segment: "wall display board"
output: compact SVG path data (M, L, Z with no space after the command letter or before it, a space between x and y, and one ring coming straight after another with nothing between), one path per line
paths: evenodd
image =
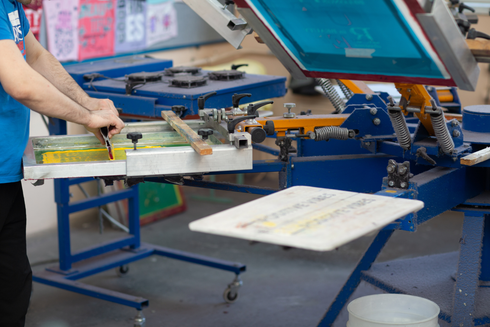
M113 56L115 53L114 45L115 33L115 0L80 0L79 9L79 60L105 56Z
M150 51L199 45L224 41L221 37L183 2L175 0L34 0L32 4L37 4L41 7L29 6L29 10L42 10L39 20L40 24L40 42L61 62L81 61L97 58L111 57L115 55L135 54ZM38 19L33 13L32 20Z
M49 24L47 24L48 49L59 61L71 61L78 60L78 10L79 0L51 0L44 3L45 16Z
M116 35L115 40L115 54L136 51L140 51L146 49L146 12L147 4L145 1L137 0L116 0L116 26L115 31Z
M178 35L177 26L177 14L173 5L173 1L163 1L165 2L156 3L148 2L147 27L147 46L149 47L160 42L166 41Z

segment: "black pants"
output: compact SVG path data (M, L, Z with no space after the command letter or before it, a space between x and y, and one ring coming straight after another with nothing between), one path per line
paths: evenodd
M32 274L26 251L26 212L21 182L0 184L0 327L23 327L25 323L25 318L30 298L32 283Z

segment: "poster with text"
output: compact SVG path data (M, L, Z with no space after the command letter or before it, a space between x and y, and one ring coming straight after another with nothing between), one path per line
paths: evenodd
M147 46L149 47L177 36L178 32L177 18L177 14L172 1L166 1L166 2L155 4L147 3Z
M41 25L41 21L43 9L43 0L34 0L28 5L23 5L23 6L25 13L30 25L30 30L36 38L37 39L39 40L39 36Z
M115 52L119 53L140 51L146 48L146 2L139 0L116 0L116 17L115 40Z
M79 0L51 0L44 3L44 10L47 24L48 50L60 61L74 61L78 60L78 4Z
M79 60L83 60L92 58L110 56L114 55L115 23L115 4L116 0L80 0L79 11Z

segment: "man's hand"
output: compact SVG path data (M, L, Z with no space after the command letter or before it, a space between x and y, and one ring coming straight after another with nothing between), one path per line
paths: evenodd
M99 110L88 111L90 114L88 123L84 125L86 129L94 134L99 140L101 144L105 144L101 134L100 133L100 127L108 127L109 131L109 138L121 132L125 125L122 121L118 116L117 110L110 107L109 102L113 106L112 101L108 100L100 100L101 106Z
M88 97L87 98L83 100L80 104L84 107L91 111L106 109L110 109L115 112L115 114L119 115L117 110L112 100L108 99L100 99Z

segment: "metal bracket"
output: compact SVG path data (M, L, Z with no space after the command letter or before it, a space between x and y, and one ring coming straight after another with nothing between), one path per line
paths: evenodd
M292 146L292 139L288 137L283 137L281 138L277 138L275 144L279 146L280 148L279 160L287 162L289 157L289 153L296 153L296 149Z
M240 45L245 37L253 31L244 20L235 16L217 0L182 0L214 29L236 49L241 49Z
M409 185L409 178L411 177L410 170L410 162L406 161L402 163L397 163L394 159L390 159L387 167L388 177L388 186L392 188L408 189Z

